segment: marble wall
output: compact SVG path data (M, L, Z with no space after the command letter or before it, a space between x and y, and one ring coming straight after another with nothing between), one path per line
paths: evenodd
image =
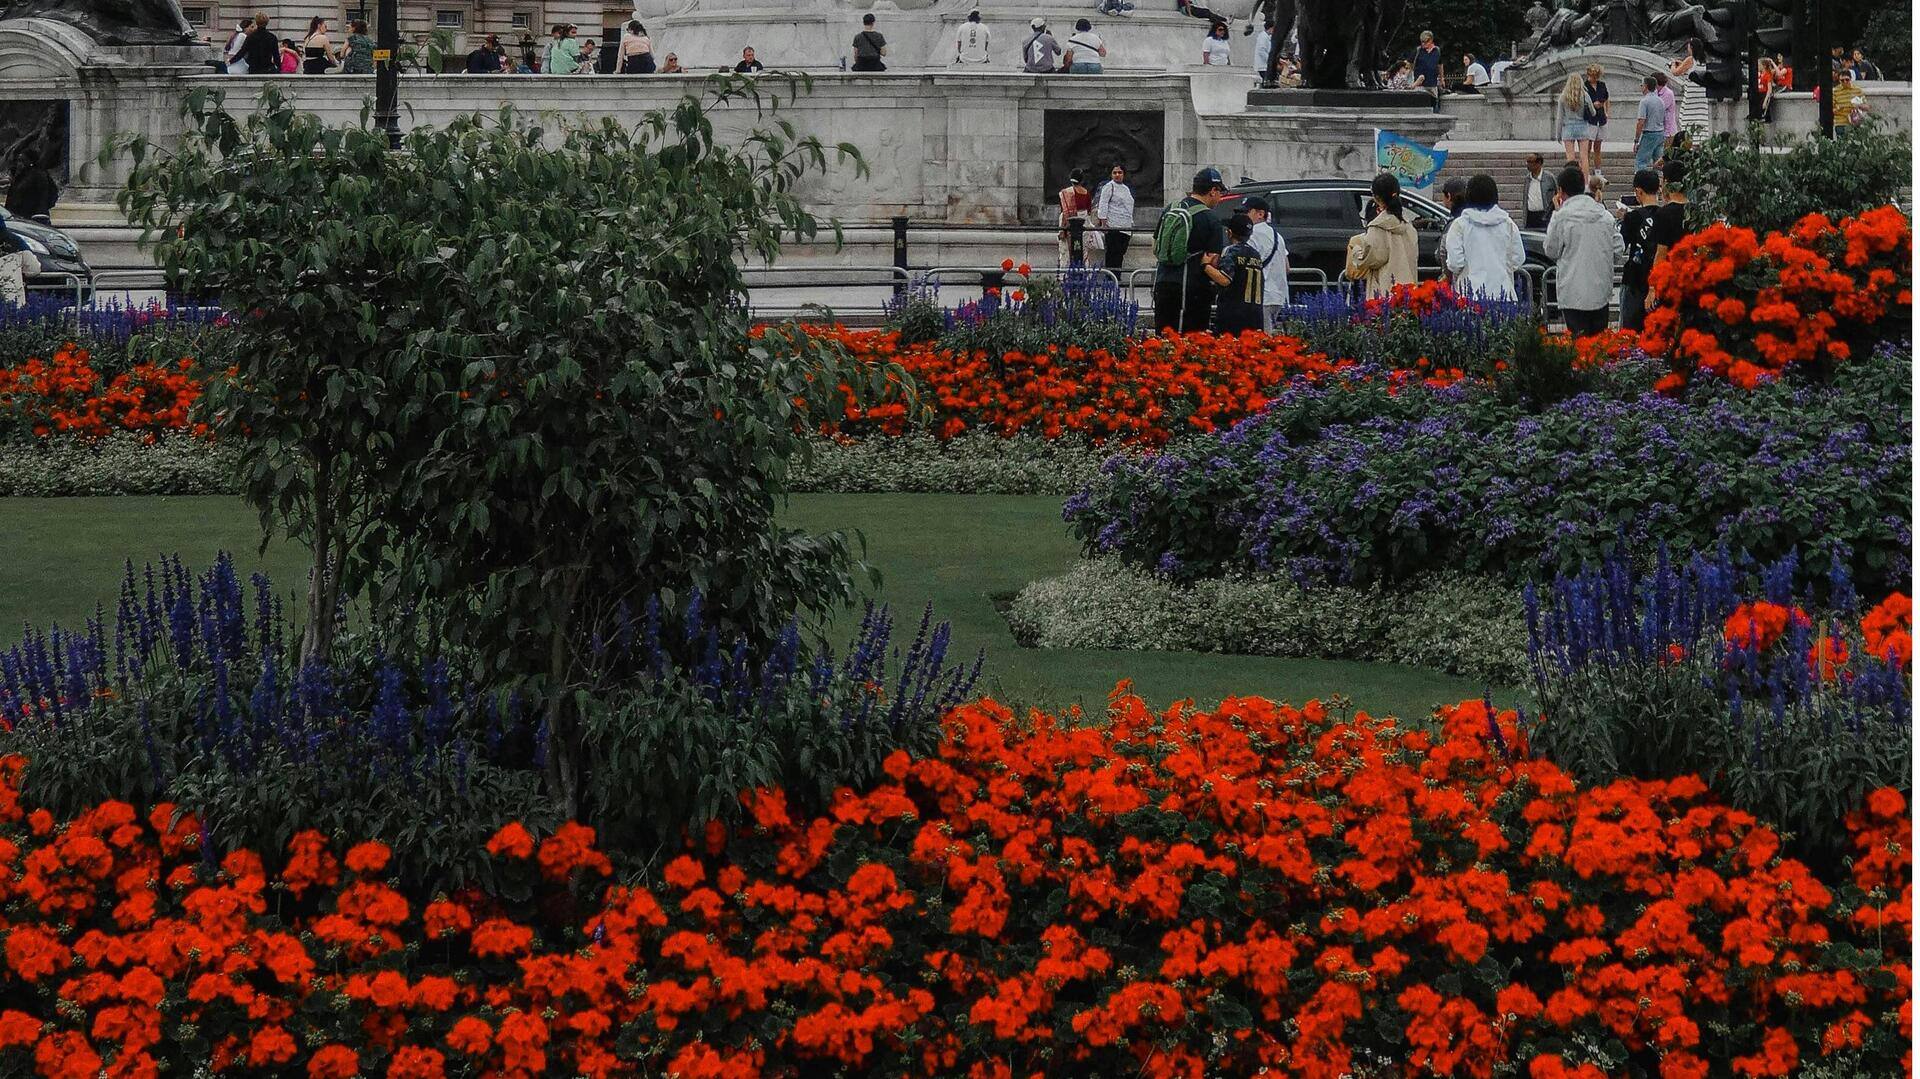
M719 111L715 124L730 137L784 118L803 133L859 147L869 169L864 175L844 163L809 178L800 193L821 217L845 222L855 251L835 256L819 245L793 254L870 263L886 261L888 219L908 216L921 237L914 261L920 266L1024 243L1050 247L1054 191L1066 160L1059 146L1063 124L1094 125L1103 111L1129 115L1127 134L1074 136L1092 158L1141 137L1140 116L1158 116L1158 149L1159 187L1171 197L1183 192L1197 167L1214 165L1227 177L1371 176L1371 133L1376 125L1425 141L1501 154L1553 143L1558 125L1552 94L1500 91L1480 97L1448 97L1437 114L1424 108L1389 114L1357 109L1248 107L1254 76L1245 68L1147 72L1116 68L1098 77L941 69L863 75L832 70L811 75L812 88L793 97L787 79L767 78L762 109L738 101ZM182 96L199 90L225 93L231 107L243 107L269 84L283 89L302 107L334 123L358 122L374 93L372 77L260 78L209 75L193 49L102 50L62 25L18 19L0 26L0 102L70 101L72 181L54 215L57 223L83 232L98 266L139 264L140 255L112 203L129 163L102 150L115 135L139 132L163 146L180 136ZM403 125L441 125L456 115L513 106L563 117L633 121L701 89L704 76L641 77L403 76ZM1879 82L1868 87L1878 114L1910 127L1911 86ZM1814 103L1805 95L1789 95L1780 103L1779 131L1805 131L1814 124ZM1716 110L1716 127L1730 131L1744 125L1744 109L1727 105ZM1143 203L1142 224L1150 226L1158 207ZM1049 113L1054 113L1055 144L1048 144ZM1080 163L1102 173L1109 161Z

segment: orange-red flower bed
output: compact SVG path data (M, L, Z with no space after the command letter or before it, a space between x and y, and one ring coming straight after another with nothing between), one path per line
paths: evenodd
M145 435L149 440L168 431L187 431L204 436L205 427L190 420L189 409L203 388L192 359L182 359L170 366L143 363L105 380L93 366L87 352L70 346L57 352L51 362L35 357L10 367L0 367L0 439L17 430L39 438L66 434L94 440L120 430Z
M812 327L811 332L834 338L867 363L896 363L911 377L924 405L932 410L932 431L943 440L974 430L1006 436L1029 432L1050 439L1072 436L1092 441L1158 446L1176 435L1219 431L1263 409L1274 392L1296 376L1315 376L1355 364L1307 350L1298 338L1257 333L1223 336L1201 333L1132 339L1123 355L1071 346L1032 353L955 352L929 343L903 344L897 332L834 327ZM825 431L856 436L903 434L911 424L907 406L897 400L864 408L854 403L850 390L844 415L822 426ZM1461 370L1426 371L1417 369L1391 372L1391 377L1443 385L1463 377Z
M188 1074L199 1059L228 1074L343 1075L1033 1075L1433 1074L1489 1077L1509 1061L1529 1076L1777 1076L1830 1052L1853 1051L1870 1075L1904 1069L1910 1022L1911 825L1900 793L1879 790L1850 820L1857 855L1848 880L1817 881L1763 824L1714 803L1694 778L1580 789L1553 765L1524 758L1514 717L1474 702L1445 709L1439 735L1250 699L1157 712L1119 695L1109 724L1095 728L979 703L952 712L936 756L890 758L882 786L839 793L828 816L799 819L778 790L749 793L750 826L709 832L645 884L615 885L589 830L572 825L542 839L509 824L489 843L509 895L408 896L384 883L387 848L366 842L340 852L307 833L271 868L250 852L202 862L192 821L112 802L64 824L18 803L19 757L0 765L0 1070L57 1076Z
M1676 366L1668 384L1678 386L1694 371L1707 371L1746 387L1795 367L1812 370L1855 359L1889 328L1894 335L1905 334L1911 308L1911 221L1895 206L1885 206L1836 223L1822 215L1808 215L1787 232L1758 235L1752 230L1718 223L1682 239L1650 275L1659 304L1647 317L1641 345L1649 354L1668 357Z

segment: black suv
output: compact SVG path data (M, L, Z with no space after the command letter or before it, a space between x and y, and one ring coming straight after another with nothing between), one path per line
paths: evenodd
M93 272L70 236L41 219L26 219L12 216L0 209L0 226L21 239L40 264L40 273L28 279L30 284L56 286L56 295L64 294L71 297L77 287L84 290L91 284ZM78 287L66 275L78 278L81 283Z
M1344 268L1348 240L1364 229L1371 197L1369 180L1304 179L1277 181L1242 181L1212 211L1223 222L1239 211L1242 198L1258 195L1270 205L1273 222L1286 242L1291 268L1318 268L1336 282ZM1419 266L1424 270L1442 268L1439 246L1451 218L1444 206L1416 195L1403 195L1404 204L1419 237ZM1544 253L1544 232L1521 230L1528 265L1537 277L1552 262Z

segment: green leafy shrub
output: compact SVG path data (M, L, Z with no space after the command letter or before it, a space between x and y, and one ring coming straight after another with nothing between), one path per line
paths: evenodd
M549 783L570 812L577 810L592 763L577 732L579 692L631 673L603 668L591 641L621 610L657 594L676 606L699 591L713 624L764 649L795 616L813 621L854 596L854 557L844 534L807 536L781 526L774 515L803 415L894 383L885 366L852 365L834 343L780 329L756 334L743 302L742 251L772 258L784 236L814 237L820 226L793 192L804 176L826 168L828 148L776 122L737 138L716 138L711 110L724 105L776 110L775 81L708 79L702 93L637 121L547 128L510 109L410 131L403 152L366 124L330 126L268 88L258 109L235 117L205 88L188 95L188 136L165 156L135 137L123 209L158 241L156 255L172 282L193 293L217 293L243 335L231 377L214 380L201 400L217 437L240 452L245 494L271 530L289 533L312 553L300 655L305 663L329 657L335 610L358 596L405 619L396 639L462 648L485 673L536 697L555 736Z
M1326 586L1306 587L1282 578L1233 576L1177 584L1128 567L1110 558L1085 561L1064 575L1027 585L1012 602L1006 615L1016 639L1028 647L1182 651L1403 663L1481 679L1494 686L1518 686L1527 679L1526 638L1520 594L1510 586L1481 578L1444 574L1391 589Z
M1857 42L1866 56L1879 66L1883 77L1890 80L1909 80L1912 73L1911 50L1914 39L1911 6L1899 4L1874 5ZM1834 39L1845 41L1845 36Z
M1893 130L1879 120L1868 120L1831 139L1820 135L1780 136L1764 125L1750 125L1744 138L1725 133L1680 151L1687 169L1688 225L1696 230L1723 218L1730 224L1764 231L1785 231L1807 214L1820 213L1836 220L1894 202L1909 182L1912 147L1910 134Z
M1603 376L1593 371L1579 369L1578 351L1570 341L1550 340L1539 334L1523 334L1515 341L1505 367L1494 375L1494 381L1503 399L1535 412L1592 388Z

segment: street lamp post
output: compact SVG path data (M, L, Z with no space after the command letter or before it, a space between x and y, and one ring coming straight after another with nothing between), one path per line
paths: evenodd
M400 144L397 85L399 38L397 14L397 0L378 0L376 42L374 54L376 81L374 120L375 126L387 132L394 148L398 148Z

